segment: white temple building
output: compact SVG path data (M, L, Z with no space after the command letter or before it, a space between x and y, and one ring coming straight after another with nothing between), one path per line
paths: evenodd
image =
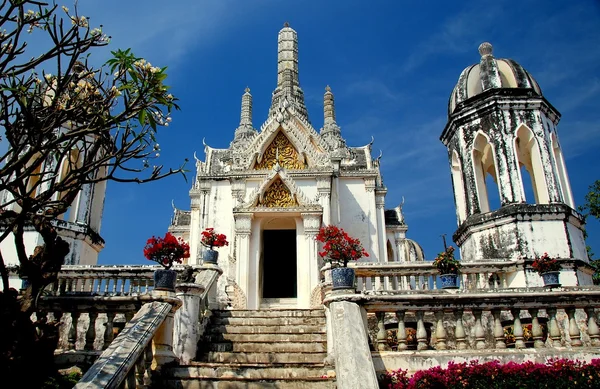
M385 211L386 190L380 171L380 160L372 156L371 143L357 147L348 146L336 121L333 93L329 87L324 88L324 126L318 131L311 125L299 81L297 32L286 24L278 35L278 61L277 84L266 121L256 131L252 122L252 97L248 87L242 97L241 118L228 149L216 149L205 144L205 161L196 160L197 174L191 192L191 211L176 210L169 231L189 241L192 254L188 264L200 264L202 260L201 232L209 226L227 235L230 245L220 249L219 266L225 271L219 286L220 297L229 299L234 307L253 309L273 307L310 308L312 299L320 302L320 270L323 264L318 255L319 248L315 239L321 225L337 224L362 242L369 255L366 261L381 262L423 260L423 252L419 245L406 238L407 227L403 219L401 206Z

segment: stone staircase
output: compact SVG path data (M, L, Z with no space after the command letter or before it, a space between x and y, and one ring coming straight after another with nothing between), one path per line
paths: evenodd
M336 388L334 367L325 363L327 352L324 310L320 309L316 310L240 310L214 311L210 323L205 332L204 338L199 344L197 361L189 365L166 368L161 378L162 387L170 388L203 389L252 389L267 388L290 389L327 389Z

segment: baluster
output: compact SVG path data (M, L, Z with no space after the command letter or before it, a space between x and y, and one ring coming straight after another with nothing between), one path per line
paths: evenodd
M427 338L427 333L425 328L423 319L424 317L424 311L416 311L417 325L417 332L416 334L418 343L417 348L419 350L424 350L428 349Z
M87 350L94 350L94 344L96 336L96 329L95 331L96 321L98 316L98 312L91 312L87 315L89 315L89 326L86 333L86 339L84 349Z
M360 291L364 290L363 286L364 280L363 282L363 277L357 276L356 278L356 282L357 290ZM146 290L147 292L147 288L146 286Z
M556 316L557 311L554 307L549 309L545 309L549 317L549 325L548 323L549 331L549 335L552 342L553 347L561 347L561 336Z
M515 349L521 349L526 347L523 340L523 330L522 325L520 319L520 309L512 309L511 312L513 316L513 333L515 337Z
M504 333L504 330L501 323L501 309L493 309L492 313L494 320L494 327L493 331L495 340L495 349L505 349L506 345Z
M571 347L582 347L581 334L579 328L576 321L575 314L575 308L569 308L565 310L569 318L569 335L571 339Z
M386 351L390 349L387 343L387 335L384 322L385 316L385 312L377 312L376 315L378 321L377 326L378 326L378 330L376 338L377 342L377 349L380 351Z
M403 275L399 276L401 283L401 287L400 285L401 290L409 290L410 288L409 286L410 284L408 276L404 276Z
M150 281L147 277L145 281L144 293L149 293L149 287L150 289L149 283ZM361 278L360 277L362 283L362 276ZM359 290L361 290L360 288Z
M480 350L485 348L485 332L482 323L482 310L473 310L472 312L476 320L475 323L475 348Z
M151 366L153 361L152 346L152 342L150 342L146 348L145 353L144 364L145 362L144 381L144 385L146 388L150 387L152 383Z
M110 282L110 278L106 277L105 276L102 280L102 281L104 285L103 292L102 294L104 295L108 295L109 293Z
M396 311L396 315L398 322L397 338L398 342L397 349L398 351L402 351L407 349L407 338L405 324L405 311Z
M135 365L127 374L125 381L125 388L128 389L134 389L136 388L136 384Z
M586 307L585 311L588 317L588 334L590 338L591 345L594 347L600 346L600 330L597 324L595 316L595 312L594 308Z
M543 331L541 326L539 322L539 309L531 309L530 311L532 319L532 334L534 342L534 348L544 348L545 346L543 339Z
M113 277L112 280L112 295L116 295L117 291L117 286L118 278Z
M444 310L439 310L435 312L436 322L436 340L437 338L436 349L439 350L447 350L446 339L446 332L443 321L444 317Z
M76 347L77 335L78 319L79 321L80 312L78 311L74 311L76 312L71 312L71 316L72 320L71 327L69 332L68 341L68 349L73 351Z
M106 313L107 317L107 320L105 324L104 341L103 345L103 349L106 349L112 342L114 338L114 324L115 312L108 312Z
M455 328L456 348L459 350L463 350L467 349L466 335L463 324L463 309L455 309L454 314L456 324Z
M142 353L138 359L137 359L134 370L135 370L136 382L136 388L144 388L144 384L145 362L145 353Z
M119 295L122 296L125 294L125 284L126 280L125 278L121 278L120 280L121 282L120 284Z

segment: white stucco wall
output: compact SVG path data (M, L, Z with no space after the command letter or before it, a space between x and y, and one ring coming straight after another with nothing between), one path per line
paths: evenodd
M376 261L378 257L377 249L375 249L377 233L377 227L374 200L374 192L367 192L365 189L365 181L361 178L340 178L339 183L340 225L350 236L359 239L369 254L369 258L363 258L362 261ZM373 211L370 210L370 202L373 202Z

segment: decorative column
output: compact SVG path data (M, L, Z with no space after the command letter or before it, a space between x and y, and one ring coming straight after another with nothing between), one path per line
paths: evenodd
M238 213L234 214L235 224L235 242L237 270L237 283L247 297L250 292L250 287L249 283L250 279L250 241L253 213Z
M180 305L174 304L161 325L156 332L153 339L154 357L158 369L166 364L179 361L173 350L174 320L174 314ZM175 292L154 290L152 292L153 297L160 299L162 297L175 300ZM132 320L130 319L128 323Z
M243 202L245 193L246 185L245 180L241 179L231 179L231 188L233 204L233 208L240 206Z
M317 181L318 199L319 203L323 209L322 217L324 225L328 225L332 224L331 221L331 177L317 177Z
M375 191L376 217L377 227L377 231L379 250L379 262L387 262L391 260L387 256L387 252L385 222L384 208L385 206L385 197L388 190L381 188L377 188Z
M192 189L190 192L191 203L190 208L191 209L190 214L190 255L189 264L199 264L201 255L200 251L201 247L200 243L201 235L201 219L202 197L201 192L196 189Z
M320 272L321 264L318 255L318 243L315 239L321 226L321 213L302 213L305 243L306 245L307 267L304 267L301 259L296 263L303 269L298 269L298 279L299 283L298 288L300 292L298 301L299 307L310 307L310 296L313 289L318 286L320 278ZM308 274L306 274L306 268L308 268Z

